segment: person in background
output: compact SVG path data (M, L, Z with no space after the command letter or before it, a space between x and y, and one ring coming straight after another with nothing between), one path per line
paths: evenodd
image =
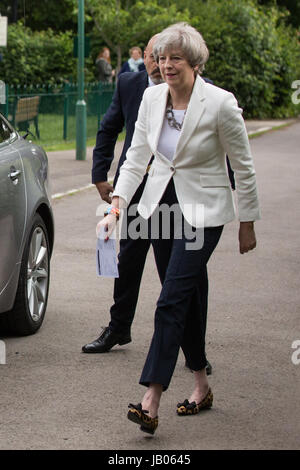
M110 56L110 51L108 47L103 47L99 53L97 57L95 62L97 70L97 80L103 83L112 83L115 72L112 68Z
M226 166L226 153L235 174L239 221L239 253L244 254L256 247L254 221L260 218L254 165L242 112L232 93L205 82L200 76L208 59L208 50L202 35L188 24L180 23L166 28L155 41L154 54L165 83L147 89L144 94L130 147L120 173L107 214L97 225L97 233L103 228L108 239L115 228L120 212L127 206L146 173L150 156L155 155L138 207L139 214L149 221L151 235L157 212L163 207L176 208L180 211L179 219L162 219L162 223L168 223L168 237L163 236L165 227L151 241L162 285L161 292L156 305L154 331L149 350L140 379L140 384L148 388L138 405L129 404L128 419L139 425L141 430L153 434L158 426L158 412L162 393L169 388L181 346L194 378L194 385L190 397L177 404L177 415L182 416L193 415L211 407L213 403L213 394L208 382L206 371L205 338L205 324L202 310L193 308L192 300L199 287L203 272L220 239L224 225L235 219L235 207ZM194 234L194 247L184 231L178 231L179 225L189 227Z
M140 47L136 46L135 46L131 48L129 52L130 58L123 64L118 76L125 72L138 72L144 70L145 70L145 66L144 61L142 57L142 51Z

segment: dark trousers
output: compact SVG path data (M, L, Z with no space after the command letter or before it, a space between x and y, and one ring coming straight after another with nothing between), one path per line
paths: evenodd
M114 303L110 309L111 319L109 324L110 328L116 332L124 333L129 332L132 324L135 313L143 271L148 251L151 243L150 239L131 239L127 232L126 227L122 227L125 231L122 235L120 241L120 249L118 257L118 262L119 278L116 278L114 284ZM146 176L133 197L130 204L127 209L127 215L131 208L131 207L139 202L144 188L147 176ZM135 220L136 216L127 216L127 225Z
M193 370L200 370L206 367L205 342L207 300L207 292L201 291L201 285L205 285L202 280L207 278L206 265L220 238L224 226L204 228L204 239L202 248L195 250L186 250L186 243L191 241L185 238L184 233L182 238L175 238L174 233L177 227L173 223L170 239L157 239L151 240L162 285L162 289L157 304L155 315L155 329L148 354L140 380L140 384L147 386L151 383L160 383L166 391L171 380L177 360L180 346L182 348L189 367ZM171 180L160 203L171 205L176 204L177 200L173 180Z

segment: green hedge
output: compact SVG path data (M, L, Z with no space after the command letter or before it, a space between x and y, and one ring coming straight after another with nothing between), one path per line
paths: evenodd
M204 74L213 80L215 84L233 92L237 98L246 118L281 118L299 114L300 106L292 103L291 98L293 91L291 87L292 81L300 79L300 53L299 32L286 24L286 15L274 6L268 8L260 6L256 0L211 0L207 1L193 0L177 0L176 6L180 12L188 11L194 25L203 35L211 53ZM76 81L77 73L77 62L73 55L73 38L70 32L54 34L52 30L33 32L21 23L8 25L8 48L0 48L3 60L0 64L0 79L11 85L60 83L69 80ZM86 81L94 81L95 67L91 57L85 60L86 71L85 76ZM145 19L140 29L145 32L144 45L148 40L149 32L145 27ZM91 39L96 42L98 32ZM133 36L129 41L136 43ZM128 35L135 33L129 30ZM175 21L170 18L170 23Z
M284 20L285 16L275 7L267 8L259 7L256 1L248 0L239 1L233 0L222 1L218 0L211 0L202 4L199 16L194 17L193 25L202 33L207 43L210 53L210 58L207 64L204 74L213 80L215 84L233 92L244 109L244 116L248 118L265 118L269 117L278 118L291 116L299 113L299 107L292 104L291 97L292 93L291 84L295 79L300 79L300 45L296 30L285 25Z
M73 36L71 32L54 33L51 29L44 31L34 32L20 23L8 25L8 39L6 48L2 47L0 50L3 59L0 63L0 79L10 85L50 84L63 82L66 80L76 81L77 73L77 61L73 56Z

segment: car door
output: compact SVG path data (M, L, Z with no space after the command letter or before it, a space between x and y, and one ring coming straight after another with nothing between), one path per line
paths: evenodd
M0 113L0 295L8 283L15 269L16 263L20 261L20 251L24 234L26 215L26 189L22 161L20 155L14 148L13 142L18 138L17 134Z

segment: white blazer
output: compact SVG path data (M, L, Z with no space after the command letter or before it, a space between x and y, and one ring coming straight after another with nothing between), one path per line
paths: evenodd
M150 157L155 155L138 208L139 214L146 219L150 217L159 203L172 176L173 178L178 201L183 214L188 223L195 227L206 226L218 226L227 223L235 218L235 209L233 196L227 171L226 158L227 152L235 175L239 217L239 221L253 221L260 218L254 166L247 134L241 110L238 106L235 97L230 93L206 82L198 76L195 82L172 163L157 151L157 147L164 119L169 88L166 83L146 88L140 107L131 146L127 152L125 161L121 168L117 184L113 195L122 197L128 204L143 179ZM199 207L204 210L204 219L199 211Z

